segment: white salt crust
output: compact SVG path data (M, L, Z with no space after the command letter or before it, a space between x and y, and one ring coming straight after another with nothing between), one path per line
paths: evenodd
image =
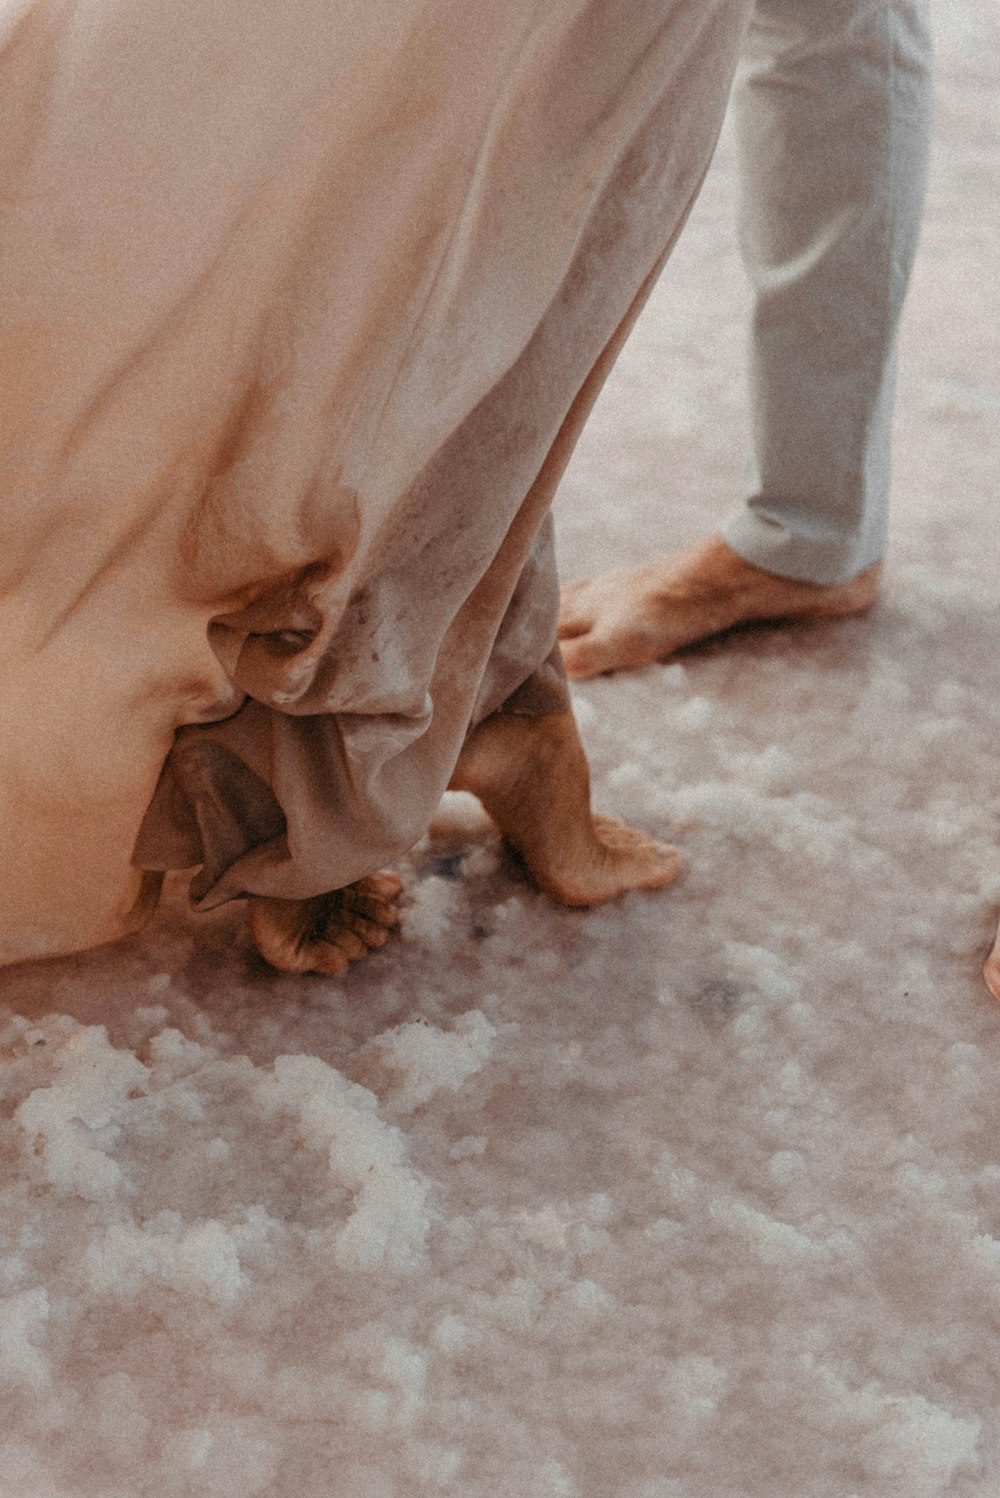
M0 973L0 1498L933 1498L986 1498L1000 1483L1000 1156L1000 1010L978 979L1000 902L996 526L997 333L979 298L1000 272L996 235L981 206L998 197L997 119L985 67L1000 45L1000 22L983 0L939 7L939 134L929 213L902 349L893 549L884 600L872 616L836 625L751 633L574 693L600 805L682 845L688 870L676 888L588 913L559 910L528 886L469 797L450 797L435 830L409 858L402 936L343 980L279 978L255 961L236 909L193 920L175 889L152 928L117 949ZM733 149L727 136L690 230L615 375L565 483L559 506L563 571L570 577L694 539L726 513L742 463L739 360L745 300L732 242Z

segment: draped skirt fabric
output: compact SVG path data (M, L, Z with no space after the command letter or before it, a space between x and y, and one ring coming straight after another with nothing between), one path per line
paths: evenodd
M197 867L192 894L205 907L248 892L300 898L353 881L406 850L428 825L470 726L492 712L553 712L567 701L554 647L557 592L547 504L601 380L698 188L716 140L744 22L745 0L364 0L0 0L0 478L5 538L0 560L0 961L77 950L131 930L154 898L158 870Z

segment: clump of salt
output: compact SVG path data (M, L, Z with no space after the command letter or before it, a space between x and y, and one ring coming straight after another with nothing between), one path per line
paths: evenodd
M41 1340L49 1314L49 1299L44 1287L36 1287L0 1301L0 1383L18 1386L37 1393L46 1387L51 1379L48 1361L36 1344Z
M387 1078L389 1097L400 1112L409 1112L425 1103L442 1089L457 1090L488 1061L497 1031L479 1010L472 1010L457 1017L449 1032L417 1021L398 1026L371 1041L370 1051Z
M120 1124L112 1121L132 1094L145 1091L148 1078L147 1070L133 1054L111 1048L104 1027L80 1028L53 1058L55 1076L50 1085L32 1090L16 1110L16 1119L24 1132L25 1155L38 1160L44 1178L60 1193L97 1202L116 1195L123 1176L119 1165L108 1153L120 1134Z
M405 1164L406 1144L401 1132L378 1116L376 1096L314 1056L278 1056L273 1074L256 1091L266 1115L281 1113L294 1119L306 1146L324 1153L331 1178L356 1194L348 1222L326 1234L335 1262L343 1269L371 1271L408 1268L420 1261L430 1223L426 1202L428 1183Z

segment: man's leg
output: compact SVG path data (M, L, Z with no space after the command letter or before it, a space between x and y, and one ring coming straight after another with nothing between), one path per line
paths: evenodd
M755 297L750 356L754 451L746 500L718 536L641 569L600 577L567 589L560 631L568 673L576 678L652 660L713 633L752 620L831 617L859 611L873 602L885 537L896 328L915 248L924 190L930 119L930 49L926 0L758 0L736 100L742 182L740 241Z

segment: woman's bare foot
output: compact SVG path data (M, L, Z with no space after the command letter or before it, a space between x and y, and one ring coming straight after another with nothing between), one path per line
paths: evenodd
M983 975L987 986L994 997L1000 1001L1000 929L993 948L984 965Z
M403 883L395 873L382 872L330 893L300 901L253 897L249 903L250 928L259 953L272 966L284 972L336 974L344 972L352 962L383 946L400 917L395 904Z
M589 771L572 712L530 718L496 713L471 732L462 751L450 788L474 793L523 859L540 888L562 903L577 906L604 902L630 889L659 887L672 881L680 871L681 859L677 850L613 819L591 814Z
M581 680L610 670L639 666L742 623L831 618L862 612L875 602L881 566L878 562L848 582L826 585L790 580L764 571L744 561L717 535L695 546L634 570L615 572L572 584L564 590L559 629L567 675Z

